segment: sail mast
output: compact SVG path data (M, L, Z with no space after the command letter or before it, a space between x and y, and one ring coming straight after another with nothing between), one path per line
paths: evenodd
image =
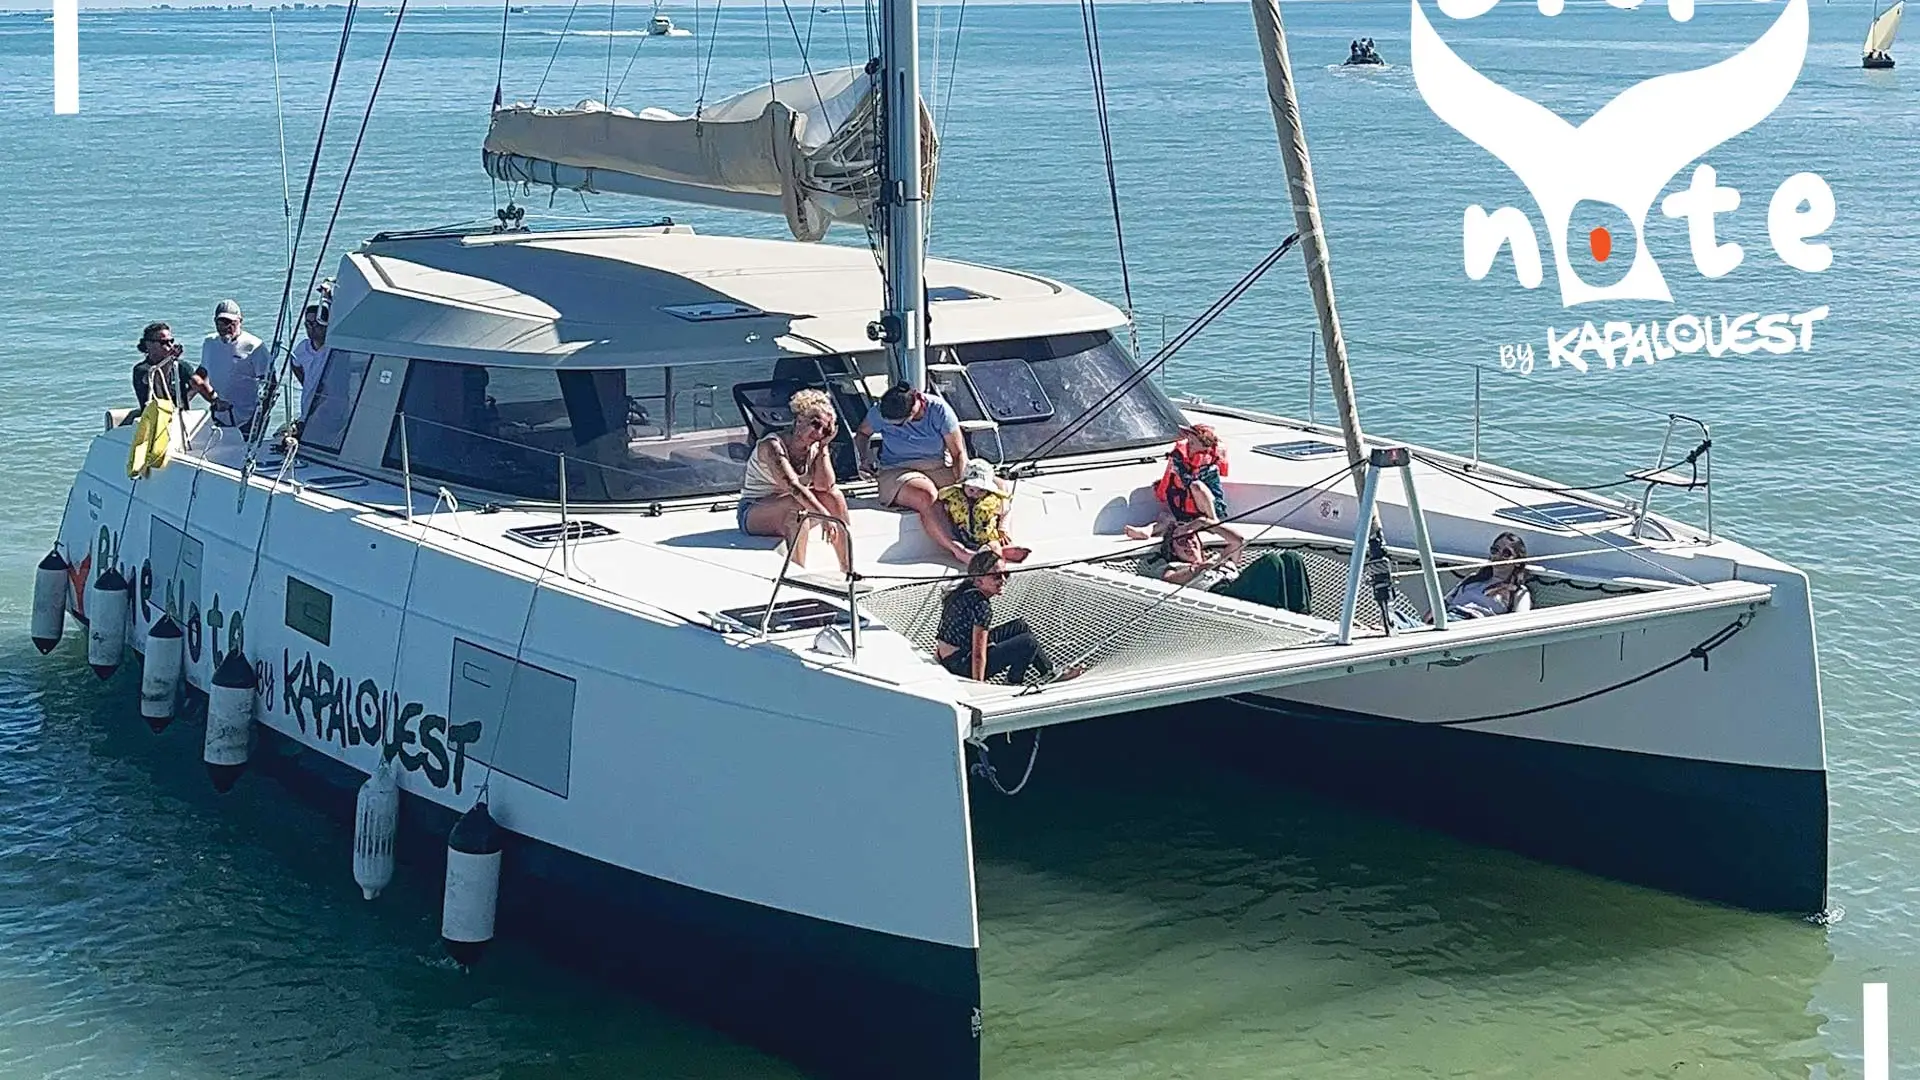
M881 112L885 124L883 186L878 203L883 217L885 306L878 326L869 333L886 343L892 376L920 391L926 388L924 189L918 65L918 0L884 0L881 6Z
M1335 306L1327 248L1315 195L1315 189L1277 0L1250 0L1264 63L1270 100L1296 224L1306 263L1308 280L1319 323L1331 385L1347 449L1356 495L1364 488L1366 452L1350 376L1346 347ZM1370 529L1377 534L1380 526L1376 515Z

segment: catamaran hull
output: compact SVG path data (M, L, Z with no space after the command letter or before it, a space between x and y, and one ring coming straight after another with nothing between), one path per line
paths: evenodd
M1233 733L1226 743L1252 760L1341 796L1357 798L1476 840L1627 881L1756 910L1812 914L1826 909L1828 803L1821 705L1804 577L1781 573L1772 600L1703 661L1689 652L1726 629L1730 615L1712 611L1603 637L1483 655L1458 665L1420 664L1243 698L1220 720ZM1619 685L1683 656L1686 661L1628 685Z
M978 1078L980 1013L971 844L959 715L951 705L808 673L785 652L741 649L719 635L594 604L550 576L542 586L397 535L404 523L366 510L322 510L283 489L271 502L260 479L241 499L237 472L183 461L129 484L124 430L98 438L70 496L59 539L82 580L114 564L135 584L126 644L139 649L147 626L169 609L186 629L184 682L204 694L225 652L241 648L259 678L250 769L278 775L349 816L357 788L384 756L399 763L408 875L428 891L439 890L448 829L485 786L492 815L509 833L500 886L501 934L536 938L689 1016L827 1076ZM192 725L174 724L184 768L197 768L202 743ZM351 890L350 851L342 845L339 887ZM89 591L75 588L68 603L81 616Z
M741 1041L786 1058L821 1076L885 1080L907 1075L945 1080L979 1080L977 951L866 931L688 888L584 857L551 844L514 834L503 856L499 932L536 943L560 962L655 1001ZM295 740L263 727L255 754L263 772L350 825L362 774ZM458 815L435 802L402 794L403 874L437 883L444 871L446 837Z

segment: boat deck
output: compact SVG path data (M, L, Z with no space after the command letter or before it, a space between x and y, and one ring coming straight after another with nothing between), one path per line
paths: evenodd
M1338 642L1356 503L1338 454L1271 452L1327 435L1231 415L1208 414L1234 455L1227 493L1250 557L1274 548L1299 552L1311 581L1311 610L1298 615L1140 576L1137 562L1153 544L1127 539L1123 525L1151 521L1160 457L1152 453L1050 471L1018 482L1008 523L1014 538L1036 552L994 604L996 620L1026 619L1057 668L1081 664L1087 673L1076 680L1020 689L957 679L930 659L942 595L958 581L959 569L933 551L915 515L877 505L868 483L848 486L862 628L851 657L818 647L823 624L849 628L846 585L828 545L814 536L806 565L789 567L782 542L737 531L732 498L663 510L603 505L570 508L566 522L581 538L561 546L558 507L457 504L416 489L409 524L401 484L302 459L287 472L298 498L326 509L363 512L365 523L645 617L665 615L719 632L739 647L787 649L810 666L969 706L987 730L1009 730L1135 708L1279 687L1377 668L1419 663L1458 663L1472 655L1600 634L1705 610L1766 603L1770 586L1737 580L1741 565L1768 562L1744 548L1657 518L1673 539L1634 539L1617 504L1589 498L1594 520L1577 528L1526 523L1500 513L1537 494L1491 487L1468 474L1417 460L1413 467L1444 590L1475 568L1493 534L1509 529L1525 537L1533 570L1534 611L1488 619L1452 621L1439 632L1425 624L1429 606L1410 542L1412 521L1397 484L1382 484L1379 511L1395 559L1394 632L1388 633L1370 593L1359 601L1351 643ZM832 612L760 634L758 616L777 601ZM240 446L212 446L204 459L232 469L243 460ZM271 486L283 463L270 456L256 464L255 486Z

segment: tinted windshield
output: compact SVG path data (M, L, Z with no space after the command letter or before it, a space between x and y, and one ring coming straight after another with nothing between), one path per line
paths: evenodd
M1137 365L1109 333L1097 333L965 345L939 350L939 361L963 363L966 372L935 371L930 380L963 421L991 418L999 423L997 448L992 433L970 432L971 452L1006 462L1026 457L1105 400L1105 396L1137 371ZM1182 419L1176 408L1151 381L1143 378L1067 438L1047 445L1046 457L1155 445L1175 440Z
M412 472L509 496L550 501L560 498L560 456L566 455L567 497L575 501L651 501L738 491L750 438L734 396L735 387L765 382L773 363L686 365L669 368L580 370L498 367L412 360L401 401ZM385 459L389 468L401 466L398 416Z

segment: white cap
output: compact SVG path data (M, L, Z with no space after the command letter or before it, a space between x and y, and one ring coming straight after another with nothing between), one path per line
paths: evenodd
M995 474L991 465L984 459L974 458L969 460L962 473L960 484L966 488L999 494L1005 494L1004 488Z

